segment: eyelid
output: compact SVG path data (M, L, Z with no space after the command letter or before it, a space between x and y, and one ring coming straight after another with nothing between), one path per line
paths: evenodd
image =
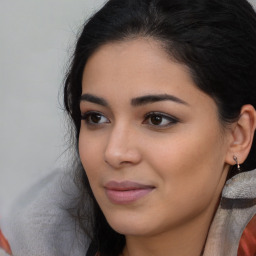
M165 119L169 120L169 123L164 125L159 125L147 124L153 127L160 128L166 128L171 126L179 122L180 122L179 119L169 114L168 114L161 112L155 111L153 111L148 113L144 116L144 120L143 123L145 124L148 119L153 116L159 116Z
M102 113L98 111L86 111L85 113L81 113L81 120L84 120L88 126L98 126L108 123L110 123L110 120ZM98 123L96 123L90 122L86 119L90 116L94 114L97 114L103 117L108 120L108 122Z
M144 117L143 121L142 123L155 128L167 128L179 122L179 119L173 116L172 115L157 111L152 111L150 112L145 114ZM110 123L112 122L101 112L93 110L90 111L86 111L85 113L81 113L81 120L84 120L87 126L99 126ZM165 119L165 124L153 124L152 121L150 125L149 118L156 116L163 118L162 119L163 122ZM106 118L104 119L108 121L103 121L95 122L89 119L93 114L102 116L100 117L102 118ZM167 124L166 122L167 119Z

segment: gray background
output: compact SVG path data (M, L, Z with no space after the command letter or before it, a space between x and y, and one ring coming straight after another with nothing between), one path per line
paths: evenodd
M31 184L57 167L62 166L64 157L60 157L67 146L64 136L65 132L63 113L58 99L68 61L74 46L74 42L79 30L87 17L103 4L104 0L4 0L0 0L0 215L4 216L13 200L27 187L31 186Z
M67 64L79 29L87 17L101 6L105 0L0 0L0 216L4 216L8 212L8 208L16 197L28 186L57 167L65 165L66 156L59 157L67 146L64 138L65 128L63 114L58 99L58 94L61 88ZM251 1L256 7L256 0Z

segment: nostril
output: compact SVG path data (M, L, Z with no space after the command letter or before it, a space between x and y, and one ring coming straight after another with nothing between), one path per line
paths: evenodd
M127 128L127 126L121 127L116 125L109 137L105 148L104 155L104 161L109 165L114 168L120 168L127 165L137 164L141 157L140 154L139 146L135 137L135 133L130 129Z
M114 168L121 168L122 166L138 164L136 163L140 162L140 158L141 159L139 151L135 149L129 149L131 150L123 151L114 151L116 152L107 151L105 152L104 161L109 165Z
M119 164L129 164L131 162L127 161L123 161Z

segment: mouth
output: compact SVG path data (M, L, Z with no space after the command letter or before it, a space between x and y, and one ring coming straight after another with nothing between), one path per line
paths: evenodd
M140 199L145 196L151 192L155 189L155 187L151 185L147 185L129 181L118 182L114 181L110 181L103 187L105 187L105 191L108 198L112 203L117 204L127 204L132 203Z

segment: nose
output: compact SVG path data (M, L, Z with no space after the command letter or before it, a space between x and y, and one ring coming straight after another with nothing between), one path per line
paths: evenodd
M109 136L107 144L105 150L104 158L105 162L113 168L118 169L122 168L124 166L130 165L134 165L138 164L141 160L141 154L139 148L139 141L135 131L131 129L124 127L115 127Z

